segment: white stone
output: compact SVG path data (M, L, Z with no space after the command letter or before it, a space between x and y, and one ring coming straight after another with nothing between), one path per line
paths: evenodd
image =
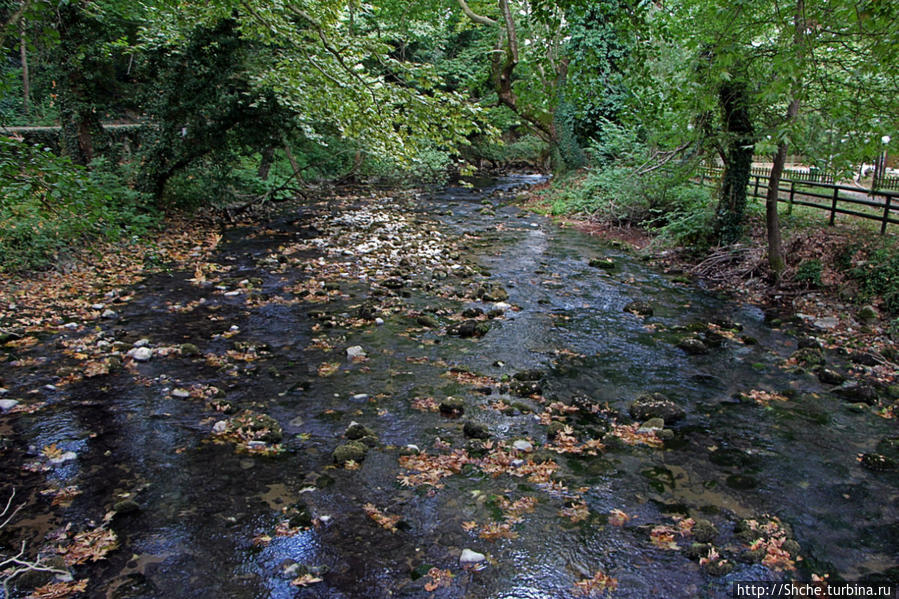
M460 564L464 566L478 564L486 561L486 556L482 554L469 549L463 549L460 558Z
M177 388L172 391L172 396L178 398L185 399L190 397L190 393L188 390L181 388Z
M525 452L529 452L533 451L533 447L531 443L526 440L515 440L512 446L514 450Z
M6 412L6 411L10 410L19 404L20 402L16 400L8 399L0 400L0 411Z
M150 340L146 338L142 338L133 344L134 349L135 348L145 347L150 344Z
M0 387L0 396L2 396L8 394L8 390L5 388Z
M70 330L75 330L79 328L81 326L77 323L71 322L64 325L63 324L63 328Z
M224 433L227 428L227 421L221 420L215 423L213 427L213 433L218 434Z
M383 325L385 321L382 318L378 317L374 319L374 321L376 325L381 326L379 325Z
M147 361L151 359L153 354L153 350L147 347L140 347L133 350L132 356L134 360L141 362Z
M117 317L117 313L110 309L106 309L101 315L102 318L107 319L114 319Z
M235 296L240 295L241 291L239 290L231 290L233 291L228 291L224 293L224 296L232 297Z
M361 358L365 358L366 354L363 348L357 345L347 348L346 353L347 357L351 360Z
M95 304L94 304L90 307L94 310L102 310L106 307L105 304L97 303Z
M361 393L351 396L351 400L356 401L366 401L370 398L369 394Z
M68 451L55 458L54 458L49 461L53 464L59 464L76 459L78 455L74 452Z

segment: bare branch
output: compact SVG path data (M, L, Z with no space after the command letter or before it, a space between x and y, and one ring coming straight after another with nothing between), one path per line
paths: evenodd
M468 18L477 23L490 26L497 25L497 21L488 17L482 16L475 13L468 5L465 0L457 0L461 8Z

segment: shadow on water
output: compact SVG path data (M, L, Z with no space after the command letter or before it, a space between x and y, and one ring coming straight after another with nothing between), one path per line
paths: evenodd
M311 242L322 236L320 214L369 209L351 199L283 214L264 230L230 229L216 258L224 273L214 285L192 285L190 273L162 273L145 281L106 332L125 348L146 337L157 347L196 345L199 354L177 353L58 389L42 411L6 417L5 486L38 490L47 485L19 468L50 443L79 456L44 474L54 486L77 485L82 492L69 507L55 509L33 493L28 507L31 541L67 521L81 529L127 499L138 505L111 520L121 548L77 573L91 578L90 597L407 597L560 598L573 596L573 584L602 571L618 580L618 597L726 597L734 580L776 580L819 572L854 580L890 571L897 559L897 475L861 469L855 457L896 432L894 422L848 410L811 376L781 367L796 345L793 338L766 325L760 311L679 282L648 267L635 255L511 206L515 188L541 179L513 176L376 205L456 243L447 265L408 266L402 289L383 289L366 276L338 276L327 301L286 301L317 272L296 265L355 261L354 245L337 252ZM590 508L580 523L562 516L567 495L512 476L491 477L470 466L441 480L442 489L399 485L401 448L412 443L434 455L436 438L455 447L466 446L463 419L485 422L495 443L526 439L561 465L557 477ZM540 400L509 394L508 376L535 369L545 403L602 405L604 418L579 416L578 431L608 432L610 420L629 424L628 407L639 394L660 392L685 409L663 449L609 443L598 457L547 453L547 428L537 420ZM747 548L738 531L741 520L771 517L788 525L804 559L794 575L740 557ZM283 427L283 454L271 457L237 452L210 434L217 422L242 409L267 414ZM693 537L677 536L678 551L652 543L652 529L688 516L714 525L713 545L732 562L730 573L712 572L687 553ZM535 497L536 506L512 527L514 537L489 541L462 527L465 522L500 522L499 498ZM357 471L334 467L332 453L352 420L371 428L379 439ZM448 316L467 308L498 309L503 312L480 340L444 336ZM712 321L742 328L705 354L689 355L675 341ZM444 293L473 283L500 284L509 292L504 304ZM463 399L465 419L410 408L413 398ZM53 379L37 367L26 375L5 371L21 393ZM459 568L459 555L467 548L487 555L487 567L479 572ZM763 389L789 397L763 406L735 395ZM451 366L484 376L481 388L445 376ZM400 517L394 532L376 525L364 507ZM427 587L431 567L453 571L449 586ZM378 303L383 323L353 318L368 301ZM443 327L418 328L408 314L433 313ZM176 388L218 389L200 400L172 395ZM641 317L624 310L635 299L652 305L653 316ZM368 361L348 363L344 349L362 345ZM611 258L615 266L607 271L588 264L591 259ZM608 521L613 509L631 517L622 527ZM320 365L339 362L337 374L319 377ZM214 360L228 352L253 353L251 359ZM309 586L290 585L306 573Z

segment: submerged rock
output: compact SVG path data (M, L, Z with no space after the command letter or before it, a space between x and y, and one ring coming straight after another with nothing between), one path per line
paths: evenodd
M640 316L648 317L653 315L654 311L652 306L648 303L643 301L632 301L624 306L624 311Z
M144 362L148 361L152 358L153 354L153 350L148 347L143 346L135 349L130 352L133 359L140 362Z
M845 377L839 373L830 369L823 367L821 367L816 370L817 379L824 384L833 385L841 385L846 381Z
M349 360L358 360L363 359L367 357L366 353L362 347L357 345L358 346L352 346L346 349L346 355Z
M701 543L708 543L714 540L718 535L718 529L708 520L704 519L700 519L695 521L692 531L694 538Z
M614 260L610 258L596 258L589 260L589 266L597 268L608 271L612 271L616 268L616 264Z
M4 399L0 401L0 411L4 412L8 411L17 406L20 402L16 400L10 399Z
M443 414L451 416L458 416L464 413L464 403L461 399L453 397L446 397L439 405L439 411Z
M692 337L687 337L678 342L677 347L681 349L688 354L693 355L698 355L707 354L709 350L707 345L699 339Z
M490 329L490 325L486 322L471 320L466 320L448 328L447 331L450 335L455 335L464 338L480 338L487 334Z
M837 395L843 399L855 403L865 403L869 405L873 405L877 402L878 396L874 388L867 384L856 381L847 381L833 391Z
M464 567L479 564L486 561L486 557L484 554L468 549L463 549L463 550L460 556L460 564Z
M359 462L365 460L369 447L360 441L351 441L348 443L337 446L333 452L332 456L335 463L342 465L350 461Z
M466 421L463 426L463 432L466 437L477 439L489 439L490 437L489 429L486 424L475 421Z
M345 438L352 440L359 440L365 437L376 437L375 433L369 428L353 420L347 428L345 432Z
M655 418L661 418L667 425L683 418L685 415L685 410L660 393L640 395L629 407L629 412L632 418L643 421Z

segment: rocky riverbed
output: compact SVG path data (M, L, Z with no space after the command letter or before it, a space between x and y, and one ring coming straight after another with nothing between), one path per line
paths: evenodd
M543 597L602 596L727 597L736 580L896 578L899 436L892 413L894 399L883 364L828 351L814 335L787 330L757 308L729 301L654 269L623 247L601 243L514 207L516 189L539 178L516 176L428 192L353 189L285 210L266 224L229 227L215 250L137 283L105 289L104 302L38 331L11 330L0 365L3 498L23 507L0 533L4 556L25 541L29 559L53 566L54 572L26 572L12 580L15 594L83 593L91 597Z

